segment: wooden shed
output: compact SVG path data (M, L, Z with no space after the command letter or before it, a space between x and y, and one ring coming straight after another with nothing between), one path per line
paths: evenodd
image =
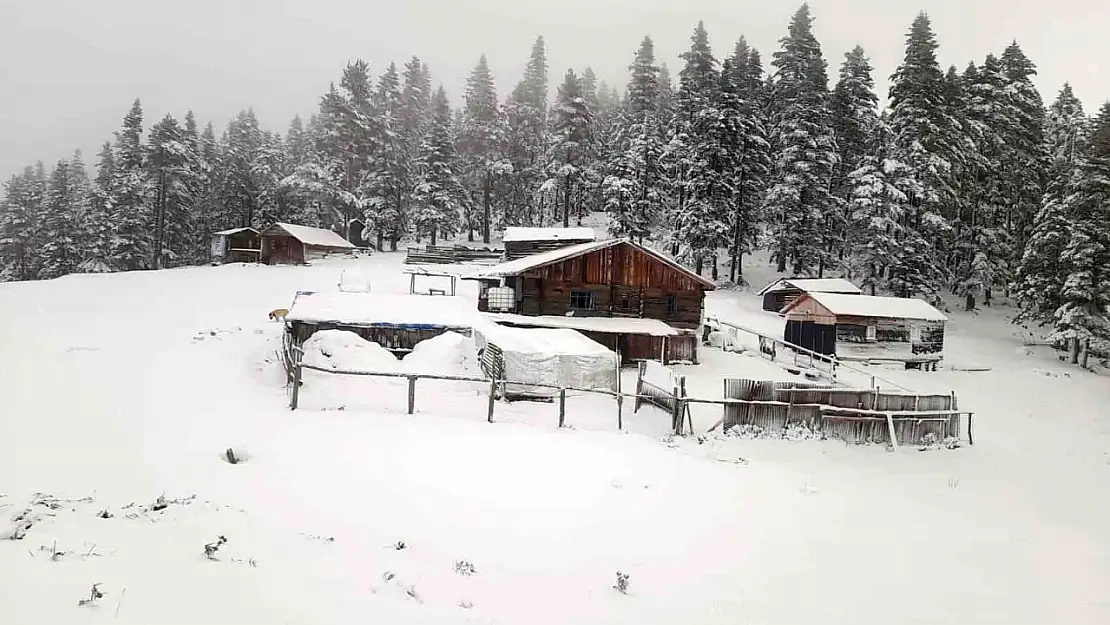
M656 321L648 324L597 324L590 328L578 328L595 340L620 352L625 362L659 358L667 333L665 361L696 361L697 329L701 324L705 293L715 288L713 283L659 253L624 239L584 243L512 260L477 272L466 277L481 282L478 305L480 311L525 317L568 318L603 318Z
M268 264L300 264L334 255L343 255L351 253L357 247L337 233L323 229L278 222L260 232L261 244L261 261Z
M352 331L364 339L378 343L396 355L410 353L417 343L450 331L470 336L478 316L468 303L460 298L356 292L318 292L302 291L297 293L285 319L292 345L300 346L317 331L335 329Z
M590 243L596 241L596 236L593 229L585 227L563 228L511 227L505 229L503 238L504 246L503 260L508 261L584 243Z
M214 233L211 240L211 258L213 263L254 263L260 260L261 249L259 232L252 228L245 227L225 230Z
M762 289L758 293L763 299L762 310L779 313L801 295L805 293L828 293L852 295L862 295L861 289L846 279L838 278L824 278L820 279L800 278L783 278L773 282Z
M942 358L946 316L927 302L917 299L824 293L805 293L788 305L784 311L786 318L785 341L825 354L835 355L842 360L892 360L910 364L934 363Z

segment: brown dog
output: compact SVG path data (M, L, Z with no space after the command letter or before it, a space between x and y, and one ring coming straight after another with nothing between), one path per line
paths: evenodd
M288 309L280 308L279 309L275 309L269 312L269 319L272 321L284 321L284 320L288 313Z

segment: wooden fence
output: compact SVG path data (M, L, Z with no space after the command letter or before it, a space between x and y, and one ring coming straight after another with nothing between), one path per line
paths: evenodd
M463 246L433 246L429 245L422 249L418 247L408 247L404 264L452 264L481 262L488 263L495 263L501 261L503 250L487 248L471 248Z
M753 425L769 431L782 430L791 424L803 424L832 438L836 438L852 443L888 443L896 447L901 444L918 444L926 441L930 436L936 440L960 436L962 416L967 415L968 442L973 444L971 425L972 412L958 410L956 394L938 395L883 391L876 389L850 389L800 382L774 382L727 378L724 382L725 399L739 400L724 409L724 426L726 430L735 425Z
M690 404L722 405L725 430L735 425L752 424L767 430L782 430L792 423L803 423L831 438L838 438L851 443L888 443L897 449L900 445L924 442L927 434L933 434L939 440L960 435L962 415L967 415L967 440L972 445L972 412L957 409L956 395L915 395L904 393L881 392L877 389L847 389L803 382L780 382L725 379L723 399L705 399L686 396L685 376L676 376L668 369L652 362L641 363L635 393L625 393L619 390L583 388L528 382L507 382L496 378L390 372L339 370L303 363L303 351L291 345L290 356L283 357L290 379L290 409L297 410L304 369L330 374L404 379L408 381L407 413L414 414L417 383L420 379L488 384L487 421L493 423L499 384L523 384L557 391L559 427L565 427L567 391L611 396L616 402L617 429L623 429L623 406L626 398L634 400L634 413L645 403L658 407L671 415L675 435L694 434ZM658 372L649 372L648 367L658 366L669 373L671 385L655 377Z

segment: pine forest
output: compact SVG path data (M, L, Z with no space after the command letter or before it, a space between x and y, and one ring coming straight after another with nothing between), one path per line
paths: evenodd
M938 64L938 42L926 13L919 14L905 34L905 49L882 110L867 52L858 46L831 68L813 32L813 17L805 4L792 17L777 50L760 52L741 38L730 46L712 45L706 24L694 27L688 50L670 64L657 56L650 36L629 46L627 85L606 84L588 67L551 72L543 37L536 39L518 84L507 90L495 83L485 55L478 59L461 94L446 93L419 57L373 69L361 59L346 64L309 119L294 118L283 133L263 128L252 110L241 111L222 131L188 113L152 118L135 99L115 133L92 158L79 152L50 166L37 162L4 182L0 216L0 281L50 279L70 273L128 271L208 263L211 234L229 228L288 222L349 232L352 222L364 225L363 237L379 250L450 240L488 244L506 226L572 226L591 213L607 213L610 233L655 247L723 285L744 285L744 263L757 249L767 251L779 271L797 276L848 276L869 293L938 300L951 294L970 310L1004 294L1018 305L1017 323L1052 328L1055 341L1073 346L1110 338L1110 102L1089 114L1066 83L1047 106L1031 81L1037 68L1016 43L962 68Z

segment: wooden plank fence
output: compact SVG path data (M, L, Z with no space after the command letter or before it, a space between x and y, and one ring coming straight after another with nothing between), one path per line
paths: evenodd
M654 361L640 361L638 365L638 372L634 400L634 413L636 413L644 403L655 406L669 413L672 419L672 431L677 435L683 435L685 423L690 434L694 433L686 389L686 377L676 375L668 368Z
M501 261L503 250L488 248L471 248L463 246L428 246L423 248L415 247L408 247L406 253L405 264L451 264L480 262L495 263Z

